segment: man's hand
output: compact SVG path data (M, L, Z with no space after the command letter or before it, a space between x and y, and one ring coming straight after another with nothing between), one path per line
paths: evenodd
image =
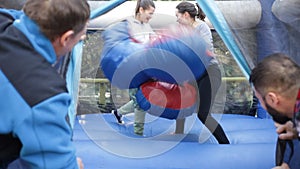
M296 130L296 128L294 128L294 126L292 122L293 121L289 121L284 124L275 123L276 128L277 127L276 131L278 134L280 139L285 140L291 140L297 138L298 138L298 134Z

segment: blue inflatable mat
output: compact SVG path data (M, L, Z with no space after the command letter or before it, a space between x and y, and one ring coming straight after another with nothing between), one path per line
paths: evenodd
M258 119L253 117L241 115L214 115L219 120L232 144L228 145L223 145L217 144L215 140L209 133L205 127L197 119L195 114L186 119L185 130L185 134L173 134L175 126L175 121L162 118L158 118L147 114L144 135L144 137L133 135L133 116L129 115L124 118L126 124L120 125L116 123L114 117L110 114L89 114L78 116L74 130L74 141L76 145L78 156L83 159L86 169L116 169L120 168L125 169L139 169L143 168L156 169L171 169L178 168L201 169L268 169L274 167L275 147L276 139L277 135L272 120L268 119Z

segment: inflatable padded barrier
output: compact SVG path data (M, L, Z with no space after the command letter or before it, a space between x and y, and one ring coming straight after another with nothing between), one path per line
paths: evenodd
M195 114L186 118L186 123L185 134L173 134L175 126L175 121L157 117L147 114L144 135L144 137L136 136L133 132L133 115L127 115L124 119L126 125L121 125L117 124L112 114L89 114L87 115L79 116L74 129L74 142L77 148L77 154L85 163L85 169L117 168L128 169L150 168L161 169L172 169L176 168L197 169L269 169L274 167L275 151L277 135L275 131L274 122L270 119L259 119L251 116L223 114L225 115L214 114L214 117L219 120L225 131L231 143L230 145L220 145L209 133L203 124L198 120Z

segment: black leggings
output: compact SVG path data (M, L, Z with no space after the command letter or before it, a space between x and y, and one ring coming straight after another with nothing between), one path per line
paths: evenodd
M208 67L206 72L204 76L197 80L197 84L199 92L200 104L198 110L198 117L203 124L207 127L220 144L228 144L230 143L227 137L226 136L224 131L219 123L212 117L211 112L210 112L216 95L219 88L221 84L221 73L219 68L217 64L213 64Z

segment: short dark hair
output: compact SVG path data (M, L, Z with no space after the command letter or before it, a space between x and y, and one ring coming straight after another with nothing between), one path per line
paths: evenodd
M300 68L299 65L286 55L281 53L275 53L265 58L252 70L249 81L252 83L255 88L262 96L266 95L269 91L277 92L287 97L291 96L291 92L293 92L300 87L300 80L299 76L300 72Z
M38 24L41 30L45 35L51 41L60 36L69 30L73 30L76 34L83 30L90 16L90 10L89 5L86 0L27 0L24 6L24 11L26 15Z

